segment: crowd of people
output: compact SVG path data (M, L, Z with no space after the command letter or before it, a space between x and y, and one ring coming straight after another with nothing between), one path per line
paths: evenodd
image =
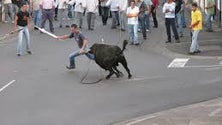
M49 21L49 26L50 32L54 33L54 26L53 24L54 20L59 20L59 28L66 27L70 27L69 22L73 22L70 24L76 24L79 29L83 28L84 15L86 15L86 19L87 25L88 30L94 30L95 26L96 13L99 13L103 25L107 25L107 21L110 16L112 18L111 29L115 29L118 27L120 30L125 31L127 30L129 35L129 41L131 45L139 45L141 41L138 41L138 31L142 32L143 39L146 40L147 38L147 31L150 31L150 17L152 17L153 23L153 28L158 28L157 12L157 8L161 5L163 5L162 11L165 16L165 23L167 39L166 43L172 43L171 34L171 28L174 34L175 42L180 42L180 37L184 36L183 29L189 26L193 33L191 48L189 53L194 54L200 52L198 45L197 38L198 34L196 30L198 29L198 31L202 30L202 19L201 20L198 18L202 18L202 13L198 14L194 13L197 9L193 9L194 7L198 8L196 3L192 0L165 0L161 1L157 0L4 0L5 19L5 23L12 22L10 23L15 23L15 27L18 28L18 26L24 30L19 31L24 33L27 40L28 47L27 52L32 53L29 51L30 41L29 34L27 30L26 31L26 26L29 26L30 22L29 18L32 17L34 25L39 27L44 28L47 20ZM205 10L206 12L206 32L213 32L212 25L212 17L214 14L215 0L206 0ZM184 11L187 6L189 11L188 16L190 13L191 20L191 24L189 24L184 15ZM25 14L27 20L22 20L26 22L22 23L21 15L20 11L26 11L30 14ZM22 10L22 8L25 4L30 6ZM22 40L22 35L20 35L19 40L20 45ZM186 5L191 4L190 8ZM18 50L18 55L22 55L21 54ZM194 22L198 20L199 23L196 22ZM24 12L22 13L24 17Z

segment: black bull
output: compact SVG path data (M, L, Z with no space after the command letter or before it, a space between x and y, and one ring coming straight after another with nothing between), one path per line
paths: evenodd
M108 79L114 74L118 77L122 76L123 75L117 68L118 64L121 63L126 70L128 74L128 78L131 78L132 76L129 69L127 65L127 62L123 54L123 50L124 51L127 44L128 44L127 40L124 40L123 42L122 51L120 47L114 45L100 44L93 44L90 48L89 54L90 53L91 53L95 55L95 62L102 68L109 71L109 73L106 77L106 79Z

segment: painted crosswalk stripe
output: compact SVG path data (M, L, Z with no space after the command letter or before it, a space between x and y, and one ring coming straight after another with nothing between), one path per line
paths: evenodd
M1 88L0 89L0 93L5 89L16 81L17 80L13 80Z
M189 58L175 58L168 66L168 68L183 68L189 60Z

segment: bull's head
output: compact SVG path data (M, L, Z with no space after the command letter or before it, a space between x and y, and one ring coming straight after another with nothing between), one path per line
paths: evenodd
M100 45L96 43L91 46L89 51L88 52L92 54L96 54L96 50L98 49L98 45Z

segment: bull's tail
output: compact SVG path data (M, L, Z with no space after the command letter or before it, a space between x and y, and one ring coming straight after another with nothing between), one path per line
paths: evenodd
M128 42L129 41L125 40L123 42L122 50L121 51L121 55L126 48L126 44L127 46Z

